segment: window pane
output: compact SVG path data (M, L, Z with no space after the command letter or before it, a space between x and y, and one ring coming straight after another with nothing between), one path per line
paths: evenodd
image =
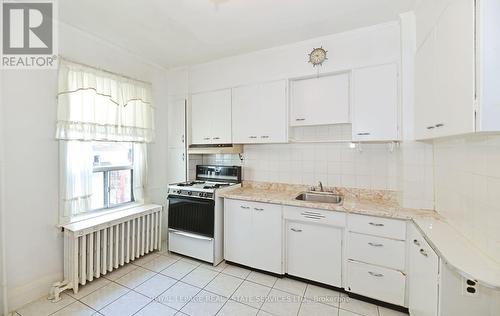
M91 200L91 206L93 210L97 209L101 209L105 207L104 200L104 173L102 172L97 172L93 173L92 183L92 187L93 193Z
M132 149L133 148L131 143L117 142L93 142L94 160L94 167L101 167L124 166L130 166L133 160Z
M116 171L109 171L109 185L110 189L109 196L109 202L110 206L123 203L130 202L132 201L132 193L131 195L132 187L132 170L120 170Z

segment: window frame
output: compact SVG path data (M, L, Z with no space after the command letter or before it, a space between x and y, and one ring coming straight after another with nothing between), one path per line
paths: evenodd
M98 173L103 173L103 188L102 186L104 200L103 201L103 208L90 209L88 213L92 213L97 212L108 210L112 210L116 208L120 208L127 205L136 203L134 195L134 147L132 142L123 142L131 144L131 163L128 165L102 166L93 166L93 174ZM111 192L110 181L110 173L116 171L125 171L129 169L130 175L130 194L131 200L126 202L115 204L110 204L110 196Z

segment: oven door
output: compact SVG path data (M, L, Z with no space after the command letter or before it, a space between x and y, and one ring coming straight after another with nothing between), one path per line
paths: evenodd
M214 238L214 211L215 201L210 199L206 199L173 195L168 195L168 225L169 229L186 232L211 238Z

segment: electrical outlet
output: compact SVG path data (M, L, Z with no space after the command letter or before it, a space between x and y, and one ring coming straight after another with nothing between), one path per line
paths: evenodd
M475 297L479 295L478 289L478 285L476 281L468 279L463 279L462 286L462 293L464 296Z

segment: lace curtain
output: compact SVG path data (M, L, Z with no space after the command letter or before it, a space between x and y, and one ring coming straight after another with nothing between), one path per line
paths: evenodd
M61 60L59 71L57 126L56 138L64 140L93 140L143 142L152 142L154 137L154 109L151 102L151 85L93 68Z

